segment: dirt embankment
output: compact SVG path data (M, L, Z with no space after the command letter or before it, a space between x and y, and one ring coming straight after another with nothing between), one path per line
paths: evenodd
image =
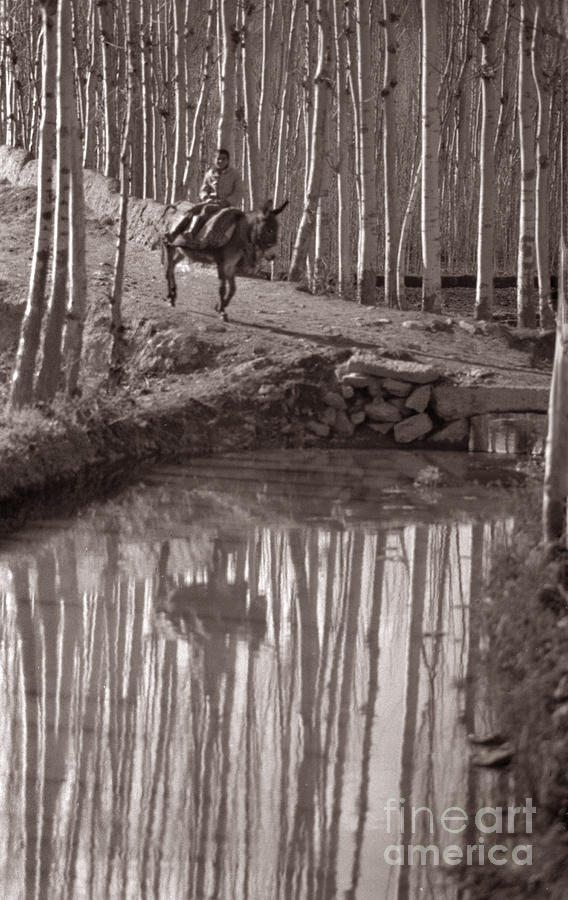
M157 246L166 222L165 208L151 201L131 201L124 301L129 357L123 385L114 393L107 390L109 295L114 255L114 229L118 205L117 186L98 174L86 172L85 185L88 214L88 253L89 313L86 327L82 397L49 411L36 410L0 419L0 497L6 500L56 483L72 485L94 473L143 460L173 458L184 453L210 453L232 448L318 444L385 446L394 439L362 424L353 434L342 433L331 424L325 436L307 425L331 419L321 397L337 386L335 367L355 354L400 359L436 368L441 379L463 386L486 386L545 391L549 381L548 350L536 335L516 334L502 324L515 314L512 291L497 291L497 326L483 329L471 318L474 297L472 290L445 290L443 316L420 314L418 290L408 289L409 310L384 309L379 288L376 307L361 307L330 295L312 296L285 283L243 277L229 311L231 322L223 325L216 316L217 279L213 270L195 265L178 270L179 301L175 310L165 302L165 282ZM34 229L36 164L19 151L0 147L0 296L4 325L0 342L0 388L6 396L27 290ZM409 414L400 401L403 417Z

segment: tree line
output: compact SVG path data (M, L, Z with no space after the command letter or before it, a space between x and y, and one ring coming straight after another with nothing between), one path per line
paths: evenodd
M537 320L532 286L538 269L540 317L549 325L550 269L556 267L560 191L561 67L565 50L552 4L530 0L470 0L403 2L399 0L207 0L142 0L86 2L58 0L2 0L0 43L0 141L40 152L44 100L41 72L57 12L70 20L64 59L79 124L83 165L119 179L123 144L128 143L129 193L169 203L196 196L201 177L217 145L227 147L246 182L246 206L257 209L267 197L292 199L279 265L294 280L306 277L314 291L334 285L340 296L374 304L377 272L384 272L386 303L404 306L404 272L425 270L424 303L428 309L440 307L440 271L478 271L478 316L490 317L493 272L519 272L519 320L528 325Z

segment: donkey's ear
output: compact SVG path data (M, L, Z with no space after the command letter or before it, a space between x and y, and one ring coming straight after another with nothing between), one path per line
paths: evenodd
M271 199L267 199L269 200L266 200L262 208L262 212L265 216L269 214L273 209L273 200Z
M285 200L281 206L273 210L274 215L279 215L286 207L289 203L289 200Z

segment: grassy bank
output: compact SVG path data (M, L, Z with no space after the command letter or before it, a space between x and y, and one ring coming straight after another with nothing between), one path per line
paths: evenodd
M543 472L532 470L526 486L517 493L514 526L495 556L482 610L480 628L484 644L483 663L488 667L500 730L513 744L515 752L508 774L498 784L503 793L491 805L507 805L520 798L531 797L537 809L534 833L520 838L533 845L533 865L525 867L485 867L471 874L471 900L520 900L525 897L564 900L568 895L568 745L566 734L568 723L568 561L564 554L550 561L542 547L540 513Z

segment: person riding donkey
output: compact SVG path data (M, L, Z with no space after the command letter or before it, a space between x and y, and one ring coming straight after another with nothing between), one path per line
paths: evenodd
M214 164L207 170L202 183L199 195L201 201L193 206L176 226L169 233L168 237L170 241L184 231L189 238L196 239L198 233L209 218L216 212L223 208L240 206L243 194L243 187L241 178L236 169L230 166L230 154L225 148L219 148L216 152L216 159Z

